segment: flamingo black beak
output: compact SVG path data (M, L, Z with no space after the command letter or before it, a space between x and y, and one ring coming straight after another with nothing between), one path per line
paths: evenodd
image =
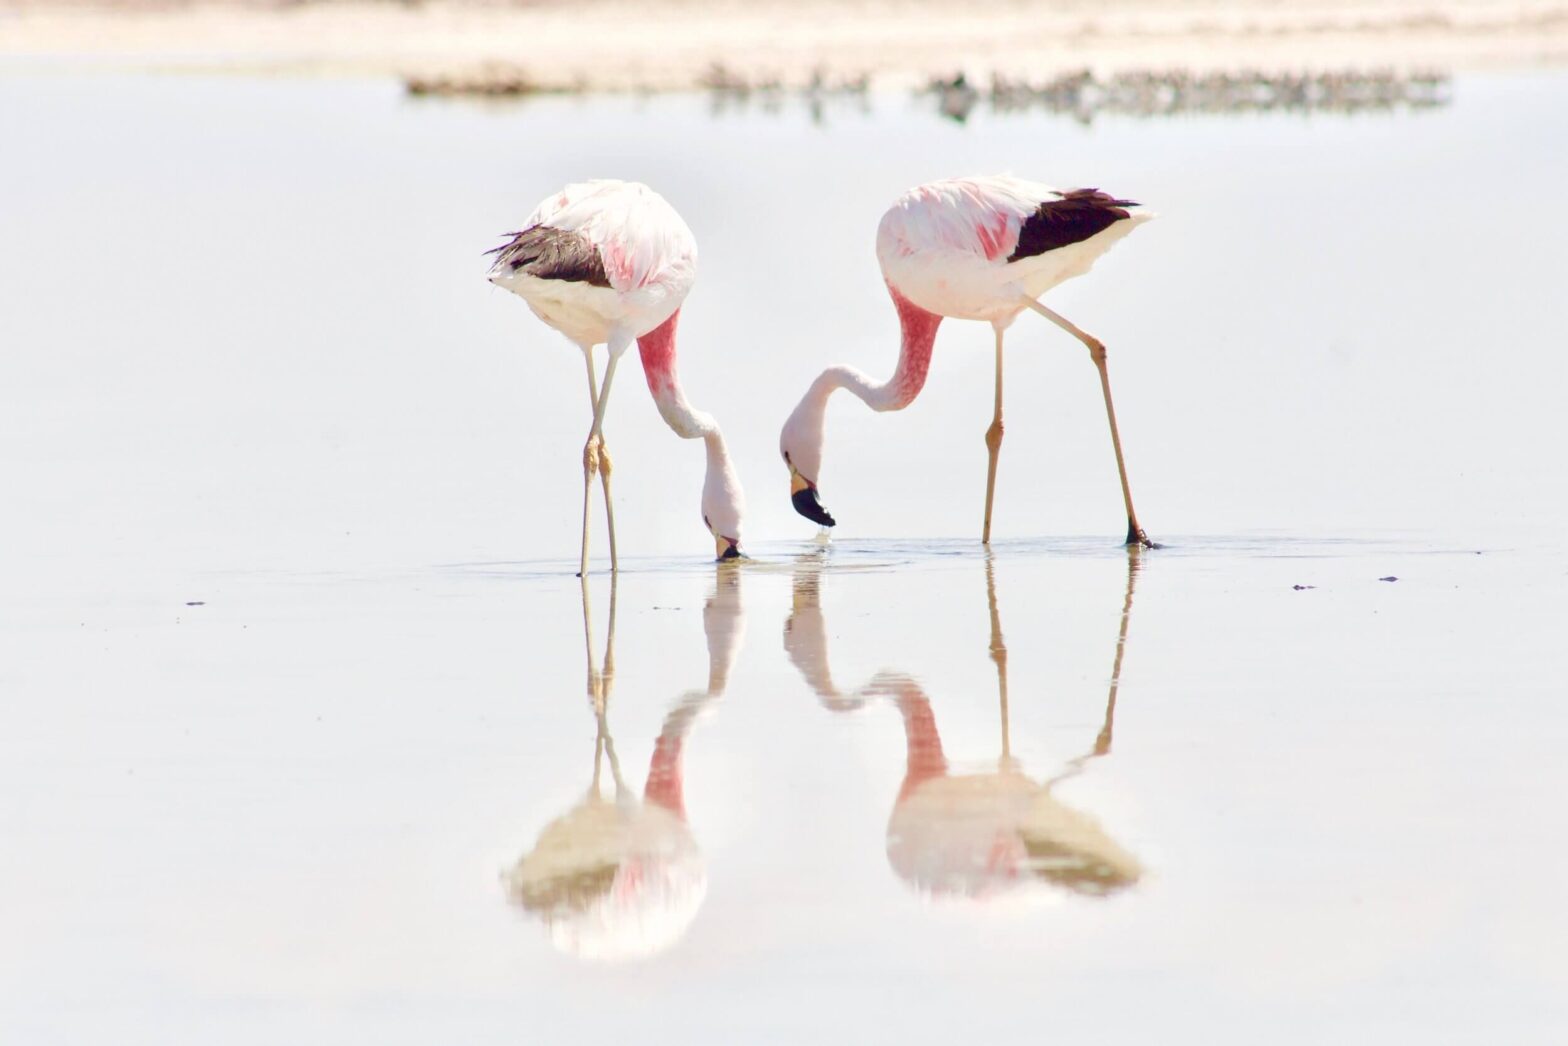
M716 558L720 561L725 561L745 558L745 554L739 549L739 539L715 535L716 547Z
M804 517L826 527L836 526L836 520L821 504L816 486L792 468L791 473L791 500L796 511Z

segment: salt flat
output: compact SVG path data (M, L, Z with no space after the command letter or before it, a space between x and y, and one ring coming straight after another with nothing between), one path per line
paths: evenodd
M1037 80L1078 68L1296 71L1305 68L1490 69L1561 65L1568 53L1568 14L1559 0L1303 0L1284 5L1264 0L1018 0L1004 4L949 3L944 0L720 0L592 0L510 3L440 0L401 4L330 0L301 3L0 0L0 56L84 59L108 67L321 75L460 75L497 64L551 90L690 90L717 65L749 77L803 84L819 71L831 77L870 75L882 88L901 87L962 69L981 82L994 73Z

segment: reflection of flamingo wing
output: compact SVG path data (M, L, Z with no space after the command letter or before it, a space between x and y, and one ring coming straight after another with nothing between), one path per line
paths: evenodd
M509 893L520 905L544 919L553 943L562 950L584 958L613 960L651 955L671 947L684 934L707 893L705 863L688 826L678 816L655 803L619 802L591 799L545 827L534 849L505 876Z
M1006 772L932 778L900 798L889 821L887 846L889 862L900 877L928 894L983 898L1044 883L1079 894L1105 896L1136 883L1143 873L1138 861L1112 840L1094 819L1057 801L1047 788L1016 772Z
M1107 835L1095 819L1056 800L1047 789L1042 791L1031 804L1020 826L1020 836L1029 856L1029 868L1035 876L1079 894L1106 895L1135 884L1143 874L1139 862Z

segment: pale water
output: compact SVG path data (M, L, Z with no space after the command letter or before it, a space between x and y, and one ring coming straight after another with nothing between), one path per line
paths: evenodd
M1556 1042L1567 1022L1568 739L1564 311L1563 74L1460 78L1450 107L1415 113L1145 120L976 115L962 128L897 95L826 113L711 112L707 99L548 100L506 107L410 103L389 86L116 76L31 66L0 75L0 488L0 1041L21 1043L1194 1042ZM897 331L870 250L878 214L899 189L934 176L1001 169L1131 195L1162 213L1051 304L1106 341L1139 515L1164 548L1129 558L1095 375L1077 344L1026 316L1011 331L995 556L977 546L992 379L987 328L947 323L925 393L906 413L875 416L848 398L832 408L822 491L842 525L827 549L789 507L776 430L812 376L831 361L889 373ZM703 249L699 282L682 317L681 362L690 399L723 422L749 495L747 564L717 568L697 514L702 452L665 431L629 358L608 415L624 570L616 588L601 570L584 593L574 573L587 402L578 355L483 278L483 253L559 183L592 175L645 179L683 211Z

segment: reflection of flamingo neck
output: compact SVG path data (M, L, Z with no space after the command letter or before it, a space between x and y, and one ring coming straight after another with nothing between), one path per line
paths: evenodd
M948 767L934 716L929 701L917 685L910 681L901 684L898 689L897 702L903 717L906 736L906 775L898 797L901 802L925 782L946 774Z
M681 757L684 739L684 731L666 729L657 740L654 751L645 788L645 801L654 802L684 820L683 790Z

